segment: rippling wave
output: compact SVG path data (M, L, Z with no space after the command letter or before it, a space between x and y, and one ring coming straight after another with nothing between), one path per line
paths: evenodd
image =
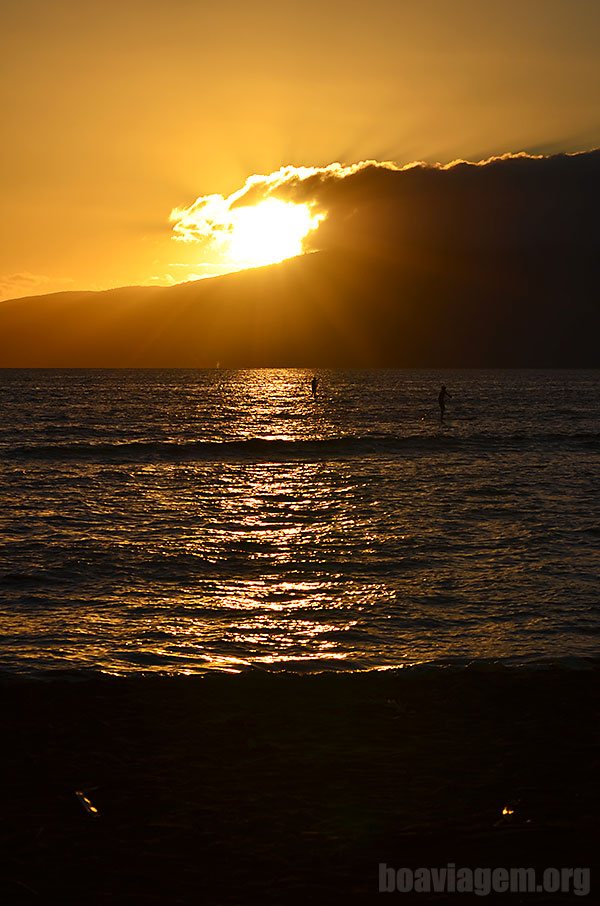
M600 626L597 584L600 529L600 375L596 372L323 372L317 401L310 396L310 373L297 371L199 372L23 372L0 374L3 419L0 424L0 615L4 641L0 669L25 673L68 670L128 672L379 670L418 665L585 664L598 653ZM440 426L437 393L442 380L451 391L445 424Z
M80 443L32 444L6 447L2 452L5 457L20 460L29 459L136 462L157 460L172 461L185 461L245 458L322 458L332 456L361 456L375 454L401 454L405 452L472 451L487 449L518 448L525 449L550 447L600 450L600 433L583 432L527 434L516 432L504 435L484 433L456 437L444 433L406 436L385 435L343 436L310 440L298 440L279 438L250 438L242 440L167 442L140 441L107 443L84 442Z

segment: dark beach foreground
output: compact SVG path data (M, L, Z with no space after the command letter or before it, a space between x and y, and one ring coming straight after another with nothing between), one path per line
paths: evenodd
M471 668L306 676L253 673L238 676L2 679L3 866L0 876L2 903L123 904L311 903L400 901L425 904L465 899L461 895L378 893L378 863L395 867L479 866L592 867L592 891L587 901L596 903L593 864L597 852L598 708L598 667L591 662L587 670ZM486 902L586 902L578 896L559 894L488 895ZM80 791L98 813L88 812Z

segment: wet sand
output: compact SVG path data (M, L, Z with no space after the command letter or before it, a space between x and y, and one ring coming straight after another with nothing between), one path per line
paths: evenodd
M424 672L305 676L253 674L237 676L2 680L3 867L0 873L1 903L122 904L185 904L378 902L378 863L399 867L440 866L592 866L598 849L598 667L586 671L473 669ZM421 894L384 897L419 903L457 902L465 897ZM573 902L559 895L535 896L535 902ZM75 792L81 791L99 812L90 815ZM490 895L484 902L520 902L518 897ZM515 814L502 817L505 805Z

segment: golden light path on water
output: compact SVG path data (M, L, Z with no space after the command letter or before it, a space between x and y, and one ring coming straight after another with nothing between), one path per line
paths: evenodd
M111 672L273 669L382 669L441 659L528 658L535 652L586 651L592 637L593 615L586 610L594 550L586 527L590 517L571 509L585 495L595 453L576 439L593 436L595 421L586 421L595 387L580 377L571 404L577 429L563 452L546 451L548 428L566 431L545 378L458 373L445 378L454 391L455 422L441 431L434 408L439 375L424 373L321 373L316 401L311 396L309 370L38 375L16 390L4 424L17 419L16 433L3 438L21 451L17 460L5 459L5 501L0 524L6 557L2 619L7 644L4 657L21 668L92 667ZM50 409L51 440L31 436L37 408ZM489 422L472 421L470 400L486 407Z

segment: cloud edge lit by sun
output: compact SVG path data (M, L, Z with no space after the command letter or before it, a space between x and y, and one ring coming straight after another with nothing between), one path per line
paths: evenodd
M228 196L218 194L200 195L188 207L176 207L171 212L172 238L177 242L201 247L202 255L190 269L206 268L206 274L193 273L188 279L196 279L221 273L278 263L318 248L318 232L329 213L317 190L326 184L339 182L367 170L402 172L415 169L447 171L457 168L481 168L511 160L524 159L538 160L545 156L524 151L517 151L492 156L476 162L459 158L446 163L428 163L419 160L401 164L392 161L364 160L347 165L336 162L323 166L302 166L286 165L269 174L255 174L248 177L243 185Z

